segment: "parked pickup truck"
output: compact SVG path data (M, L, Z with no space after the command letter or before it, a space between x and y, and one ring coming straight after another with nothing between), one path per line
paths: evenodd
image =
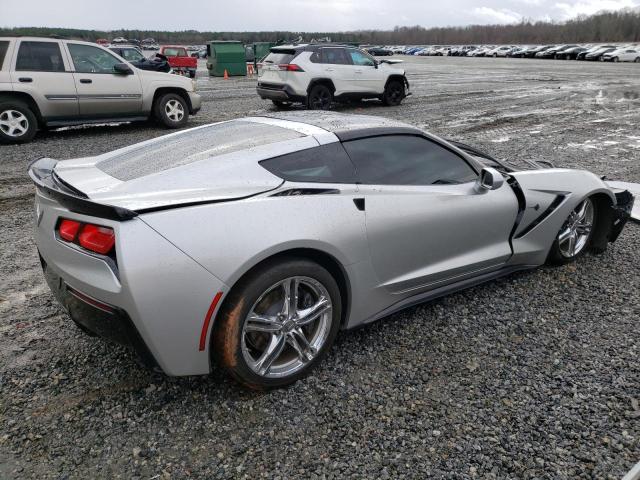
M162 46L159 53L166 57L174 73L184 75L188 74L190 78L195 78L197 67L197 58L191 57L188 53L186 48L181 46Z

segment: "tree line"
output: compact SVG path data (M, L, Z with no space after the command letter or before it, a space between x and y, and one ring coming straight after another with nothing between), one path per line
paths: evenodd
M640 42L640 11L605 12L589 16L582 16L563 22L534 21L524 20L517 24L503 25L474 25L459 27L426 28L419 26L399 26L391 30L363 30L347 32L302 32L280 31L240 32L202 32L194 30L178 31L128 30L124 29L107 31L59 28L31 27L0 28L0 35L59 36L90 41L102 38L111 40L117 37L141 40L145 38L153 38L159 43L204 44L212 40L237 40L244 43L261 42L286 42L301 38L305 41L324 38L339 42L356 42L362 44L397 44L406 45L421 44L425 45L442 44L532 44L607 42Z

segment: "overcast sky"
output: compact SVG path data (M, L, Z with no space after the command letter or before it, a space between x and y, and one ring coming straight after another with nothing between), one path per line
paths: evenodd
M396 26L421 25L427 27L474 24L513 23L525 18L550 20L565 20L580 14L591 14L604 10L614 10L640 6L640 0L450 0L444 1L410 0L74 0L0 0L0 27L41 26L107 30L120 28L158 30L243 31L270 31L277 30L300 31L335 31L365 29L390 29Z

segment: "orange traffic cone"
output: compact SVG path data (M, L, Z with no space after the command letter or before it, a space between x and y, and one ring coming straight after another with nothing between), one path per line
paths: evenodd
M229 76L227 70L227 69L224 70L224 74L223 78L226 80L230 79L229 78Z

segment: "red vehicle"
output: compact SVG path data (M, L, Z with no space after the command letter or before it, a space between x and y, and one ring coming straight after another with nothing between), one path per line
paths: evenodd
M185 47L179 46L162 46L160 49L159 54L164 55L167 59L174 73L185 75L189 75L190 78L195 78L197 67L197 58L190 57Z
M105 46L109 44L110 43L109 40L102 38L98 39L96 41L97 44Z

